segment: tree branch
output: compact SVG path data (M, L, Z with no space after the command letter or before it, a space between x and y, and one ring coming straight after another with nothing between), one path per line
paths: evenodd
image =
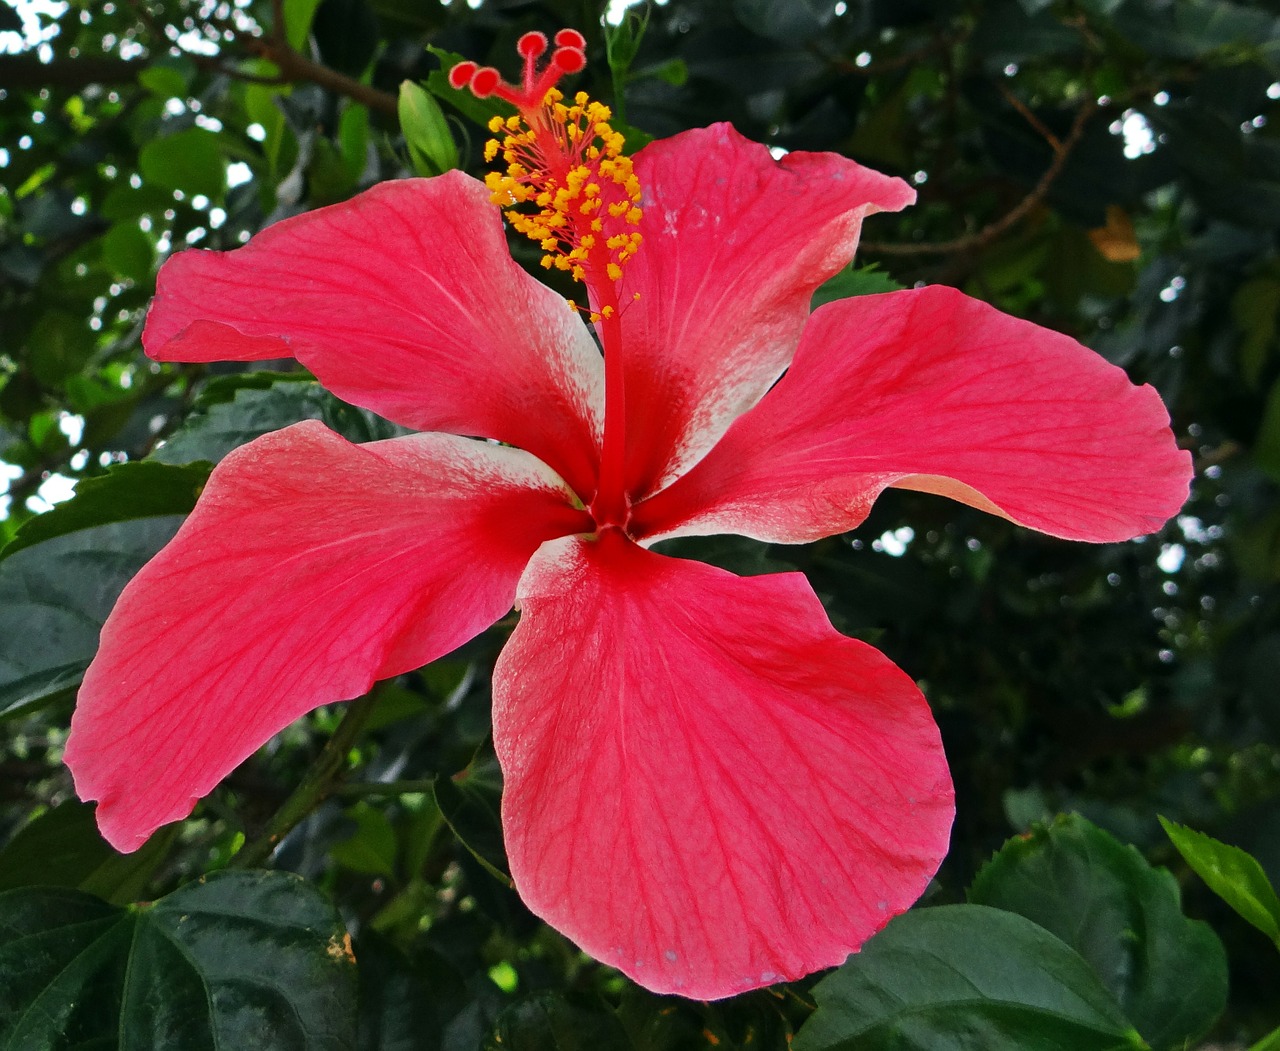
M395 95L382 91L312 60L291 48L283 38L274 35L249 38L242 42L258 56L276 65L280 71L280 78L286 82L309 82L375 110L394 115L398 113L398 101Z
M935 52L948 50L965 44L971 32L966 28L957 28L953 35L936 35L919 47L889 58L871 61L863 66L840 55L827 54L819 44L811 44L806 48L810 53L824 61L841 73L870 78L919 64Z
M1055 153L1053 161L1032 190L1005 215L972 234L946 241L917 243L863 242L861 248L866 252L884 255L954 254L975 251L995 240L1023 219L1044 200L1053 184L1061 173L1071 153L1082 137L1087 124L1098 108L1096 104L1090 102L1078 112L1067 137L1060 142L1050 135L1048 140Z
M284 837L334 791L337 782L344 771L349 753L377 701L377 687L361 698L349 702L341 720L314 763L295 790L277 811L262 834L246 843L230 863L237 867L258 867L266 862Z
M310 82L375 110L393 115L397 114L397 97L393 94L382 91L312 60L291 48L281 32L264 37L239 34L240 42L248 51L275 64L280 70L279 77L264 77L239 71L230 65L226 57L189 55L200 67L244 81L272 84ZM152 64L144 59L129 60L111 57L56 58L49 63L41 62L35 54L27 52L15 55L0 54L0 87L11 90L56 87L77 91L94 84L117 84L135 82L139 72Z
M412 794L429 794L434 790L435 778L387 781L383 782L349 782L335 786L330 795L345 798L390 797Z

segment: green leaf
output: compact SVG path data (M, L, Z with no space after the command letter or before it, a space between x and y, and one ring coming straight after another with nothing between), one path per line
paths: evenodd
M1273 480L1280 481L1280 380L1276 380L1269 390L1254 446L1254 457L1259 467Z
M148 183L135 188L128 182L119 181L111 185L104 198L100 210L103 218L117 222L139 223L140 216L146 213L159 213L170 207L172 200L171 193Z
M111 855L111 849L97 832L93 819L93 808L75 800L68 800L41 814L23 827L0 851L0 892L28 886L76 887Z
M220 872L182 888L146 908L119 909L79 892L48 887L0 893L0 1048L92 1047L205 1049L290 1047L303 1051L343 1051L355 1040L356 974L344 926L329 901L299 878L284 873Z
M401 128L415 171L422 176L435 176L458 167L459 160L457 148L439 103L425 90L411 80L406 80L401 83L398 104L398 112Z
M104 475L78 481L73 499L60 503L49 511L27 521L0 554L0 560L7 559L21 549L64 535L108 523L190 513L208 477L210 468L204 464L174 466L146 461L112 465Z
M1239 353L1242 373L1250 387L1257 387L1276 341L1277 321L1280 317L1280 282L1270 275L1249 280L1241 285L1231 300L1231 310L1242 337Z
M584 997L571 998L548 992L527 998L504 1010L491 1034L482 1045L483 1051L592 1051L627 1047L631 1043L616 1016L597 999Z
M1081 0L1081 7L1086 11L1096 17L1111 17L1118 8L1122 6L1125 0ZM1049 6L1049 3L1040 3L1033 9L1025 3L1024 7L1034 10L1042 9Z
M647 4L641 8L630 8L616 25L606 21L603 26L606 49L606 60L614 77L615 85L625 82L648 27L651 10Z
M675 997L658 995L628 982L622 989L617 1016L627 1032L631 1047L636 1051L709 1051L706 1033L710 1031L705 1014L698 1010L694 1002ZM789 1041L780 1045L791 1049Z
M791 1051L1036 1051L1114 1051L1146 1047L1085 961L1071 948L1035 924L1018 915L974 904L926 908L899 916L813 991L818 1007L794 1040Z
M1251 5L1230 3L1223 0L1198 0L1171 4L1153 3L1149 0L1129 0L1117 9L1113 26L1136 45L1155 56L1194 58L1204 56L1218 49L1233 48L1244 50L1272 64L1280 54L1280 21L1270 14Z
M143 898L154 874L168 856L170 849L179 838L181 824L174 823L159 830L150 837L142 847L130 854L124 855L114 852L96 869L80 881L78 889L112 903L121 905L135 902Z
M151 455L151 460L171 464L221 460L227 453L253 439L302 420L317 419L353 442L367 442L406 433L396 426L370 412L349 405L334 397L313 381L297 378L283 378L277 373L257 373L238 376L206 385L194 412L179 429Z
M1160 823L1180 854L1205 883L1243 918L1270 938L1280 949L1280 900L1260 864L1249 853L1190 828L1172 822L1160 816Z
M809 40L823 32L835 17L834 5L816 0L791 0L787 3L778 3L774 0L733 0L733 12L741 23L766 40L788 43L797 43Z
M130 931L120 920L123 911L74 890L37 888L0 893L0 1046L13 1049L74 1047L114 1028L110 999L118 1000L124 977L116 960L128 950Z
M26 522L0 554L0 718L48 701L76 685L97 648L99 630L124 585L173 535L208 477L207 464L179 468L153 463L128 463L112 467L105 476L79 481L75 497Z
M674 87L682 87L688 82L688 64L682 59L674 58L636 72L636 77L652 77L662 81Z
M98 118L87 111L83 97L77 95L67 99L62 108L73 130L79 135L85 134L97 124Z
M437 775L434 784L434 798L442 816L459 840L484 868L507 887L512 887L501 830L500 809L501 790L482 773L476 773L472 766L455 776Z
M142 147L139 156L139 168L145 180L168 190L180 190L190 196L202 194L212 199L221 198L225 182L225 164L216 134L200 128L188 128L166 137L153 140Z
M397 840L394 828L385 812L363 803L359 803L345 810L345 816L355 824L355 830L349 838L333 846L330 852L336 862L354 871L376 876L392 877L396 874Z
M1226 958L1220 941L1207 925L1183 916L1177 883L1168 871L1151 867L1139 853L1077 815L1068 815L1009 842L976 876L968 900L1020 914L1062 939L1084 958L1153 1048L1179 1048L1208 1029L1224 1009L1227 989Z
M971 40L972 47L986 69L994 73L1000 71L1009 63L1020 63L1053 55L1075 55L1082 49L1079 31L1062 23L1048 11L1031 14L1019 3L1005 2L987 5L984 14L975 27Z
M312 141L310 158L306 166L306 180L311 200L317 204L335 203L348 197L355 189L355 179L339 147L326 137L316 135Z
M102 237L102 251L104 264L117 276L130 279L139 284L144 284L150 280L155 254L153 242L139 227L136 220L118 222Z
M358 180L364 172L368 162L369 122L369 111L367 107L356 105L350 105L344 111L340 119L338 139L342 157L353 180Z
M77 685L97 648L100 629L122 588L175 533L183 518L178 515L166 515L85 528L9 553L22 538L22 529L0 564L0 717L17 714L35 705L51 701Z
M1277 1028L1250 1047L1248 1051L1280 1051L1280 1028Z
M51 309L39 317L27 338L26 356L33 374L44 386L57 386L70 376L80 371L94 350L94 337L86 318L61 310Z
M904 287L887 274L879 270L875 263L867 266L846 268L825 282L814 292L811 302L811 310L815 310L819 307L833 301L856 296L900 290Z
M442 1046L457 1047L456 1033L447 1045L445 1035L451 1021L466 1008L471 998L461 978L447 961L430 950L417 949L411 962L387 939L366 928L356 943L360 990L359 1051L438 1051Z
M117 904L124 904L135 900L141 895L150 876L163 858L176 833L176 825L151 837L141 849L129 855L118 854L103 840L96 827L93 807L75 800L68 800L41 814L22 828L0 852L0 891L37 885L76 888Z
M376 17L366 0L321 0L312 19L311 32L322 63L354 77L360 77L372 60L378 48L380 34Z
M283 12L286 29L286 39L294 50L303 50L310 32L313 19L321 0L283 0Z
M168 99L174 97L185 97L187 93L188 79L182 71L172 66L156 64L147 66L138 72L137 77L138 83L150 93L161 99Z
M114 853L97 833L92 807L75 800L68 800L39 815L21 829L0 852L0 891L35 885L76 887Z
M506 116L513 112L512 107L494 96L483 99L478 98L465 87L461 89L453 88L448 79L448 71L464 60L464 56L438 48L433 45L427 45L427 50L441 62L441 69L433 71L427 76L426 86L437 98L447 102L474 123L486 129L492 116Z
M273 176L289 167L296 149L282 157L286 143L293 139L292 132L278 102L289 91L288 87L249 84L245 89L244 98L246 113L251 122L258 124L263 130L264 136L261 146Z

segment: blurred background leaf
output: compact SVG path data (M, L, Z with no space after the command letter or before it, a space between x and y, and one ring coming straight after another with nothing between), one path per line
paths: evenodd
M592 962L530 914L503 881L499 781L489 747L489 671L515 619L510 617L442 661L384 685L344 768L350 779L281 841L270 862L338 906L361 963L356 1046L367 1049L557 1046L624 1040L639 1051L770 1047L837 1046L852 1031L958 1041L957 1017L973 1017L996 1046L1174 1046L1209 1025L1222 1003L1220 940L1232 979L1220 1017L1201 1039L1237 1049L1271 1039L1280 1023L1266 889L1280 874L1280 380L1280 11L1259 0L969 0L831 3L681 0L631 6L566 0L272 0L41 4L1 0L0 34L0 887L23 896L40 880L75 898L89 928L118 932L144 921L114 906L192 892L262 829L303 777L342 715L324 708L286 729L154 846L124 860L99 840L60 760L75 688L115 594L181 522L213 462L268 430L315 418L356 442L399 434L389 423L331 397L292 363L159 364L141 352L141 334L158 267L177 250L234 248L274 221L344 199L377 182L456 167L481 175L485 122L504 105L450 89L444 71L463 57L516 74L518 36L573 25L588 36L588 67L573 85L616 106L632 145L723 119L774 150L838 150L914 185L916 206L867 220L857 262L819 290L815 303L941 281L1081 340L1160 392L1197 470L1189 504L1158 536L1097 548L1066 544L924 494L888 491L858 531L795 549L698 538L674 546L740 573L804 571L838 628L879 646L923 686L942 728L959 800L952 845L926 906L891 925L812 996L813 979L711 1005L648 995ZM936 1015L909 972L915 935L952 947L960 975L965 941L1085 994L1056 1030L1027 1022L1028 987L1005 981L999 1025L987 1005ZM117 982L112 943L71 939L54 924L48 934L86 982ZM919 1022L869 1014L878 987L917 997ZM1197 976L1194 993L1171 995L1176 970ZM530 246L513 244L516 260L542 275Z

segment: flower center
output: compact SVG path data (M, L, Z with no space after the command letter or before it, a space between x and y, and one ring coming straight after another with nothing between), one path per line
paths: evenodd
M580 71L585 65L584 38L569 28L556 34L556 49L540 71L537 63L549 47L545 35L527 32L516 45L525 62L523 85L518 88L503 81L496 70L465 61L453 67L448 77L455 88L467 86L479 97L497 96L515 105L519 113L506 118L493 117L488 128L501 137L488 140L484 155L488 162L500 156L507 169L487 175L485 182L512 228L539 244L543 251L542 266L565 271L586 285L590 299L589 320L596 323L615 314L623 267L640 247L641 189L629 158L623 153L624 137L610 126L611 109L579 91L569 106L555 84L563 74Z
M543 33L525 33L516 46L525 63L520 87L506 83L496 69L462 61L448 72L453 88L468 87L478 97L496 96L514 105L516 115L492 118L489 127L496 137L486 144L486 161L501 157L506 171L490 173L485 182L512 228L538 243L543 253L542 266L565 271L587 288L588 305L584 310L571 300L568 306L585 314L599 337L605 364L604 432L597 490L589 504L598 527L625 527L631 512L625 481L625 406L620 299L625 266L641 246L641 186L623 149L623 136L611 127L611 110L579 92L568 106L556 85L562 76L586 68L585 38L575 30L563 29L554 36L555 49L544 63L550 45Z

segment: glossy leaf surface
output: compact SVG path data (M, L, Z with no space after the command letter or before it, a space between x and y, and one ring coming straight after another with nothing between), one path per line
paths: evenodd
M1148 1042L1155 1048L1180 1048L1207 1031L1224 1008L1227 988L1226 958L1220 940L1206 924L1183 916L1177 883L1167 870L1151 867L1138 852L1078 815L1070 815L1009 842L977 875L969 893L969 901L1018 913L1045 928L1076 950L1089 964Z
M796 1051L965 1051L979 1046L986 1051L1116 1051L1146 1047L1086 962L1069 947L1033 923L1017 915L978 905L934 907L902 915L813 991L818 1007L792 1044Z
M1169 821L1161 817L1161 824L1181 855L1203 880L1239 914L1280 946L1280 900L1258 861L1246 852L1193 829Z
M355 969L343 925L328 901L297 878L283 874L239 872L214 874L145 907L119 909L76 891L43 889L9 891L0 896L0 1046L15 1048L91 1046L105 1034L119 1033L119 1048L182 1048L187 1051L233 1047L289 1047L304 1051L345 1051L355 1037Z

